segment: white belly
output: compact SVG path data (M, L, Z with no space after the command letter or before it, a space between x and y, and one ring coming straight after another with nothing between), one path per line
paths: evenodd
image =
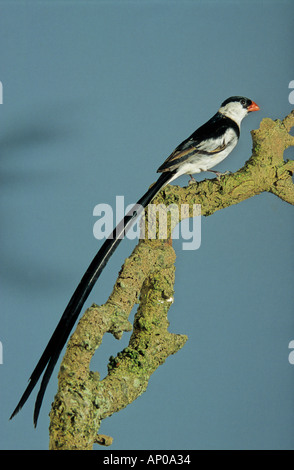
M229 155L236 145L238 141L236 134L234 133L228 145L223 151L208 155L200 153L201 151L188 159L187 161L180 164L176 176L177 177L184 174L194 174L209 170L225 159Z

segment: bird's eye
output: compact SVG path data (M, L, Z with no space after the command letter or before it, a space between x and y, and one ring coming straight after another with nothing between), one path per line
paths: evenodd
M245 99L242 99L241 102L241 103L243 107L246 103Z

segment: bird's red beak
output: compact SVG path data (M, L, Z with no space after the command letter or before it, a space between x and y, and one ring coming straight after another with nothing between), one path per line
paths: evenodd
M259 106L253 101L252 101L251 105L246 109L250 112L251 112L260 110Z

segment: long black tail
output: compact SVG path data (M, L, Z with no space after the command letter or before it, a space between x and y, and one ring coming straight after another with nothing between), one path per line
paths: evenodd
M160 190L164 186L173 178L174 173L170 172L161 173L161 175L157 181L141 198L137 203L120 222L99 250L89 266L72 296L53 334L46 347L29 380L29 383L13 413L10 418L11 419L19 412L27 400L43 372L45 370L35 404L34 415L34 425L36 426L45 391L56 363L82 308L91 291L104 268L113 253L131 226Z

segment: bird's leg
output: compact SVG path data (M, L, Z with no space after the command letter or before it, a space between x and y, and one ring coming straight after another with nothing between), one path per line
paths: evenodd
M230 171L221 172L214 170L210 169L205 171L211 172L215 174L216 174L217 179L220 180L220 177L225 175L231 173Z
M190 176L189 174L190 178L188 182L188 186L189 185L196 183L196 181L194 177L190 174Z

